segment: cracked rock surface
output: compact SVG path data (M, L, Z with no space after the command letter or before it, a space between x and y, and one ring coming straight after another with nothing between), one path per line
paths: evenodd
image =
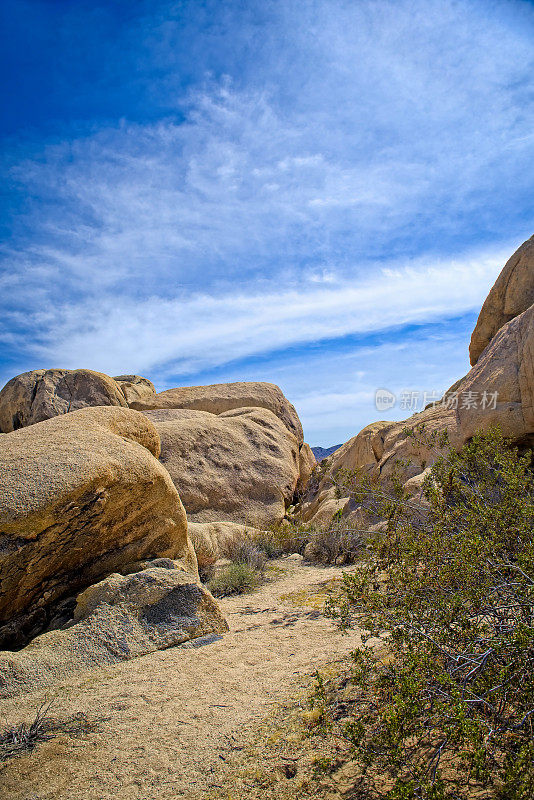
M47 419L89 406L129 406L120 387L113 379L104 374L85 369L70 370L60 369L40 369L24 373L11 379L0 392L0 432L7 433Z
M184 572L181 563L163 559L158 559L151 563L166 562L165 566L151 566L136 573L127 575L113 574L87 589L77 597L73 623L65 629L52 631L37 637L24 649L16 653L0 652L0 697L13 696L42 687L48 689L62 679L70 678L78 672L110 665L207 636L226 632L228 627L215 600L193 575Z

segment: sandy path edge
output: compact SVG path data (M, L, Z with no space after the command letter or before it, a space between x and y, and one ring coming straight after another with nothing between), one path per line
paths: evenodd
M230 633L197 647L183 646L155 653L103 670L78 676L54 689L53 716L66 720L81 712L96 726L79 738L64 734L41 744L33 754L9 760L0 771L0 797L4 800L72 800L168 800L201 798L214 785L229 753L246 740L247 733L295 684L296 678L350 652L361 642L357 630L343 637L319 611L323 586L342 574L340 569L304 565L300 559L290 558L272 562L279 571L278 577L251 594L221 600L221 606L230 626ZM31 720L38 705L53 693L41 691L0 702L1 724ZM316 603L305 600L310 592L317 594Z

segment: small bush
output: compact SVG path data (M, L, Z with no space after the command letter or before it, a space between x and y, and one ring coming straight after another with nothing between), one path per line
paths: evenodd
M240 563L245 564L254 569L260 572L264 570L267 558L266 552L255 543L249 540L238 539L224 546L224 556L234 563Z
M22 723L17 726L11 726L4 730L0 735L0 761L31 751L36 747L37 743L53 738L51 731L51 722L48 716L50 705L42 705L38 710L34 719L30 724Z
M322 528L317 526L304 523L285 523L274 527L267 531L261 531L254 539L254 544L270 558L276 558L286 554L298 553L305 556L307 560L318 563L327 564L350 564L357 560L361 555L365 540L364 534L350 525L344 520L339 518L334 518L329 525Z
M328 605L328 613L345 628L356 622L373 636L384 636L385 648L364 647L354 653L352 682L358 697L351 710L351 719L337 735L343 736L370 773L365 796L407 800L466 800L475 796L500 800L531 800L534 795L534 486L530 453L519 455L496 431L475 437L459 454L451 449L436 461L424 485L424 506L421 514L400 489L383 501L387 528L370 536L371 557L354 573L345 575L341 595ZM373 774L390 778L390 788L383 792L373 787Z
M285 554L302 553L314 529L309 525L302 523L291 523L285 522L273 526L268 530L259 531L254 538L254 542L260 549L264 551L268 558L276 558Z
M261 572L249 564L241 562L233 562L217 571L208 583L208 588L214 596L220 597L243 593L253 590L259 585L261 578Z
M312 535L304 550L304 557L310 561L325 564L336 564L340 565L351 564L358 560L361 556L365 546L365 537L363 532L346 525L343 519L334 519L327 528Z

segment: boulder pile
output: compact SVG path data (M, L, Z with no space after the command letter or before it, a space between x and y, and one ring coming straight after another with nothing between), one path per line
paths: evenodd
M273 413L296 438L300 448L303 442L302 426L294 406L287 400L278 386L263 382L237 382L230 383L178 388L164 391L141 401L134 401L131 406L137 410L144 411L159 409L178 409L202 411L217 415L240 408L263 408Z
M0 649L0 693L10 693L55 680L70 671L108 663L226 630L215 601L199 581L196 547L203 567L212 565L233 541L247 537L254 525L265 526L281 521L316 464L303 440L299 416L277 386L271 384L243 383L170 390L157 394L150 380L134 375L109 376L88 370L34 370L11 379L0 393Z

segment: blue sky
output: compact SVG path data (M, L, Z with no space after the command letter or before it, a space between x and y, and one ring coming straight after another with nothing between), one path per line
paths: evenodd
M0 313L0 382L34 367L87 367L111 374L138 373L152 378L158 388L233 380L276 381L299 409L308 441L325 446L345 440L378 416L373 400L376 388L440 392L468 370L467 343L481 303L509 254L533 232L534 84L534 4L521 0L249 0L160 2L57 0L5 0L1 8L3 93L0 114L2 154ZM388 417L404 416L397 406Z

